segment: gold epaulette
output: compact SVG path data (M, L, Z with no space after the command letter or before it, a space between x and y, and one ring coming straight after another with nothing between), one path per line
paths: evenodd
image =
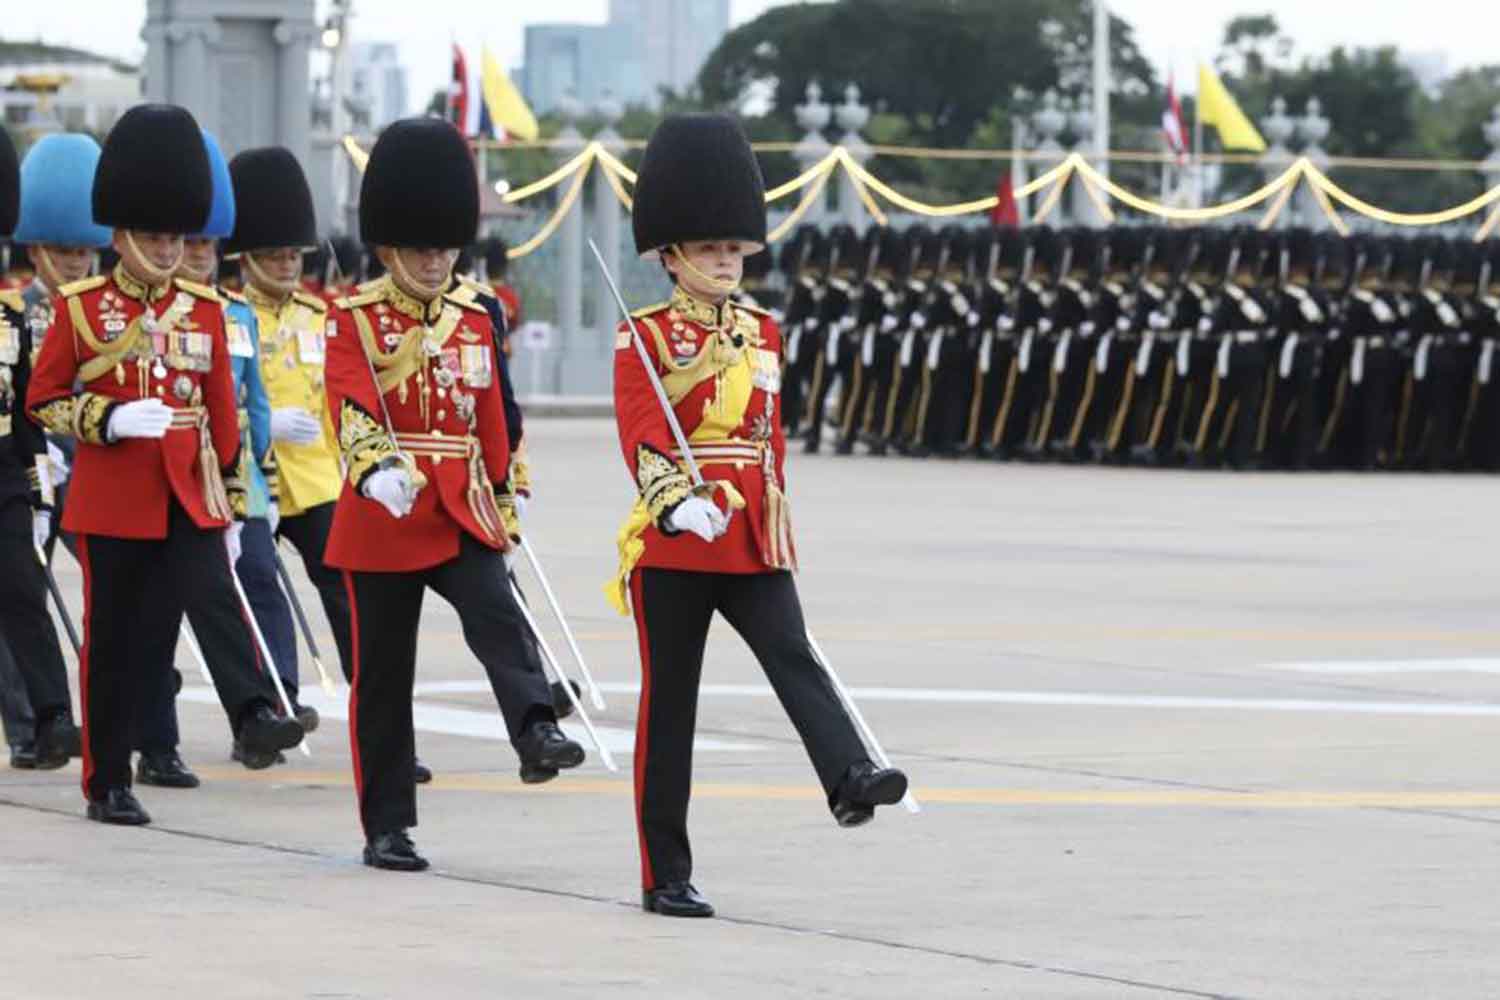
M669 308L671 304L670 299L636 310L631 313L632 317L637 318L644 318Z
M249 304L249 301L242 292L222 288L218 291L221 297L231 302L241 304Z
M738 301L734 303L735 308L758 315L767 316L771 315L770 310L755 304L746 303Z
M485 295L491 297L496 297L493 287L466 275L456 275L459 285L472 291L477 294Z
M174 281L176 287L197 297L212 302L221 303L222 299L217 291L212 287L177 277Z
M26 308L23 296L20 290L15 289L0 290L0 305L19 313L24 313Z
M293 291L292 296L293 300L315 311L326 312L328 307L327 302L318 296L299 288Z
M362 285L359 294L336 299L335 307L346 310L376 303L384 299L383 289L366 289Z
M354 290L357 293L363 293L371 290L384 279L377 277L355 285Z
M65 284L59 290L59 294L64 297L74 297L98 288L107 283L109 277L102 275L96 275Z
M443 293L442 297L444 301L457 305L465 309L488 315L488 311L486 307L474 299L465 297L453 291Z

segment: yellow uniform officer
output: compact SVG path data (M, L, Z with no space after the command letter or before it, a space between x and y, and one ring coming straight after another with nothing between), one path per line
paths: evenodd
M239 256L246 299L254 309L258 326L260 375L271 407L271 449L279 475L278 534L290 540L300 553L329 620L346 678L351 671L349 603L339 574L324 565L324 552L342 482L338 445L327 411L324 370L328 313L325 301L301 288L303 254L317 244L316 223L310 190L300 165L289 151L277 146L244 151L231 160L230 169L237 208L235 231L226 243L226 256Z

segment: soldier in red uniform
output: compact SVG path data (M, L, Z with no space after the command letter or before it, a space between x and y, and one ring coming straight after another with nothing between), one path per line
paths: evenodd
M138 692L151 671L159 670L162 635L175 632L179 609L185 610L205 652L220 700L239 739L248 747L271 753L298 744L304 732L298 722L274 713L274 690L259 658L231 576L244 500L243 484L237 480L239 433L221 300L211 288L171 278L183 255L183 234L201 231L209 215L213 187L201 133L188 111L172 105L140 105L125 113L108 136L95 178L91 202L96 223L114 228L113 244L121 258L110 274L63 286L28 390L27 410L50 430L77 438L77 453L63 528L77 535L85 592L85 637L80 669L83 709L83 787L90 820L136 826L151 821L130 790L131 723Z
M761 250L766 240L764 194L760 169L738 124L724 115L684 115L665 119L647 144L635 193L633 221L637 251L659 253L676 286L669 301L634 314L642 337L708 487L696 490L628 326L619 328L615 354L614 395L619 435L628 469L641 495L620 537L622 563L610 595L623 614L627 592L638 630L642 677L635 752L636 801L645 909L669 916L710 917L714 911L690 883L692 863L686 826L697 695L708 628L716 610L746 639L805 743L838 824L853 827L872 819L875 806L900 801L908 783L900 770L876 768L810 644L792 575L795 559L786 494L780 388L784 342L771 316L729 300L742 275L743 257Z
M520 760L522 781L543 782L584 761L583 749L559 730L547 682L508 583L503 555L518 533L510 474L511 458L491 316L484 306L453 291L451 272L460 248L471 242L477 227L479 198L473 159L459 132L443 120L416 118L396 122L383 133L371 152L359 197L362 241L375 248L388 274L359 293L335 303L326 364L328 400L346 469L325 559L343 573L353 612L354 670L349 709L355 780L366 841L364 862L373 867L411 871L427 868L407 833L416 823L412 705L418 626L424 592L429 586L455 607L472 651L484 666Z

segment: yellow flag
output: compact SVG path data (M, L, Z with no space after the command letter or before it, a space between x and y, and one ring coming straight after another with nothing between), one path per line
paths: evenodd
M1267 148L1265 141L1214 72L1205 65L1200 65L1197 101L1198 115L1202 123L1216 127L1224 149L1262 152Z
M507 136L526 141L535 140L539 134L538 123L524 99L485 46L482 51L481 72L481 85L484 101L492 122L503 129Z

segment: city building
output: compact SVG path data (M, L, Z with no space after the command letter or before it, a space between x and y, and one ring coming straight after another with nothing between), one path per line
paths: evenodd
M398 47L394 42L356 42L350 46L349 99L360 125L377 130L408 114L408 92L407 69L400 63Z
M691 88L706 59L730 28L729 0L610 0L608 21L603 24L535 24L526 26L524 63L513 76L532 109L539 114L551 112L566 95L573 94L588 106L610 94L625 103L659 107L663 88L680 93Z

